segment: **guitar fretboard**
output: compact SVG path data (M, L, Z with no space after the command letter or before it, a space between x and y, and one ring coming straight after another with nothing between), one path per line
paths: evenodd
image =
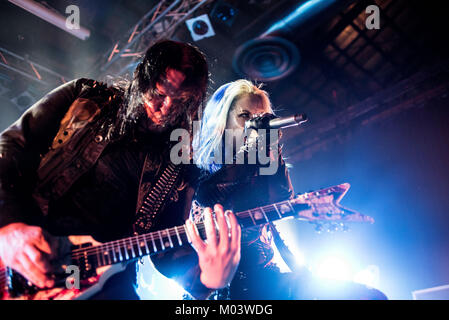
M145 234L122 239L110 242L100 245L77 249L72 252L72 258L79 261L94 261L99 267L132 260L148 255L162 252L176 247L180 247L191 242L183 225ZM236 213L238 221L242 228L247 228L290 217L298 213L298 211L310 208L307 204L292 204L290 200L285 201L241 212ZM196 224L198 230L201 237L205 239L205 225L201 222Z

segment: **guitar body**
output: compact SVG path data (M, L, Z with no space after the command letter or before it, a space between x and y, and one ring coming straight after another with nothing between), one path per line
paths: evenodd
M33 293L29 293L16 297L10 295L7 290L0 291L0 299L5 300L83 300L88 299L97 293L102 289L104 284L109 278L115 274L125 270L127 263L126 262L100 267L95 269L95 275L92 276L85 279L80 279L80 289L73 288L69 289L66 287L59 287L43 290L39 290ZM71 245L76 246L81 246L86 244L90 244L93 246L100 246L102 243L96 241L90 236L69 236L68 239ZM1 283L3 287L7 286L7 282ZM0 260L0 268L3 266ZM67 273L67 277L71 276Z

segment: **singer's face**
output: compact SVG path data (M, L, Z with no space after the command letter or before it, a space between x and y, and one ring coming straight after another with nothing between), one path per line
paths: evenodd
M243 130L246 121L266 113L271 113L268 97L263 96L246 94L239 98L234 102L233 106L228 114L226 129Z

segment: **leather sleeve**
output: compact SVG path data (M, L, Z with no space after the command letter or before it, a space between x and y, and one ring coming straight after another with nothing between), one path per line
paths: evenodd
M40 157L47 152L52 140L58 129L60 121L82 89L83 84L88 79L77 79L60 86L46 95L32 106L13 124L0 134L0 228L14 222L31 222L36 215L31 208L37 208L32 203L31 192L33 187L36 171L40 161Z

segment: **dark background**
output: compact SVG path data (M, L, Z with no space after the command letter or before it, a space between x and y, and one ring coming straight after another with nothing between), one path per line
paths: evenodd
M308 25L296 30L289 38L299 50L301 58L298 68L286 77L273 81L263 81L280 116L304 111L311 119L302 127L285 130L284 141L285 156L292 167L290 172L296 192L300 193L346 182L352 186L342 204L375 218L375 225L351 225L349 232L317 233L313 226L297 220L278 223L289 246L302 253L304 263L315 271L326 257L335 257L344 263L347 273L351 275L371 265L377 266L380 273L377 287L393 299L411 299L414 290L449 284L449 235L447 231L449 224L449 176L448 59L447 32L449 28L442 1L375 0L371 1L343 1L340 7L319 15ZM51 89L66 81L79 77L101 78L108 74L114 75L114 69L100 70L111 50L157 2L140 0L125 1L47 0L45 4L63 14L68 5L77 4L81 11L81 25L91 31L90 39L83 41L38 18L5 0L0 0L0 47L49 68L65 78L42 76L44 81L36 81L0 66L0 130L4 129L19 117L23 110ZM242 77L232 68L233 55L239 46L259 35L306 1L245 0L235 1L224 1L236 9L235 19L230 26L211 18L215 36L194 42L184 22L173 33L172 38L193 43L207 54L211 73L210 93L222 84ZM365 26L365 8L373 3L380 7L381 29L369 31ZM210 14L219 1L211 1L192 15ZM29 64L21 63L17 68L34 76ZM28 98L24 105L17 105L17 98L25 94Z

